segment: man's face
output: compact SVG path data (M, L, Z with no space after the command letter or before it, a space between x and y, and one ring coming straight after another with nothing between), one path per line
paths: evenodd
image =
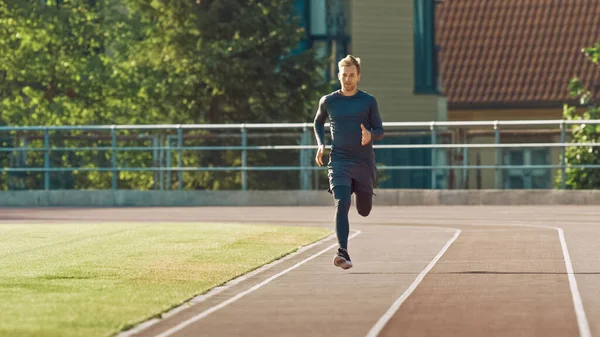
M350 92L354 91L357 85L360 80L360 75L358 74L356 66L352 65L353 66L343 66L339 68L339 72L338 76L341 84L344 90Z

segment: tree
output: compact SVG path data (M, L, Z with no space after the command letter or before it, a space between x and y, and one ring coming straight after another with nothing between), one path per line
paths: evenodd
M316 100L330 88L321 75L325 64L311 50L299 53L294 51L304 33L293 16L292 0L247 1L243 0L51 0L43 1L1 0L0 8L0 124L11 125L151 124L289 122L311 121ZM52 150L50 166L71 167L111 167L111 151L95 151L77 152ZM111 172L53 172L53 188L111 188ZM185 151L183 158L184 166L223 166L240 165L240 151ZM185 173L186 188L239 188L241 175L222 172ZM53 147L94 146L111 146L111 133L72 132L68 135L86 139L59 138L53 134ZM239 133L225 134L214 132L185 132L185 145L240 145ZM298 158L297 151L286 151L268 154L249 152L248 165L294 165ZM148 173L119 171L119 188L149 189L156 186L157 176ZM119 132L119 146L145 144L165 145L167 133ZM117 155L118 166L148 167L158 165L150 152L128 151ZM280 174L274 180L271 172L249 173L279 188L294 185L295 172ZM43 167L43 152L29 152L26 158L16 155L0 157L4 168L17 157L28 167ZM43 133L29 133L30 140L16 134L0 139L6 146L26 141L31 146L43 148ZM24 178L27 182L20 188L41 188L43 173L33 173ZM251 145L267 144L273 139L250 140ZM176 163L177 153L168 156ZM290 144L296 144L296 138L290 138Z
M40 1L2 0L0 4L0 105L1 112L0 124L12 126L43 126L128 123L132 121L130 109L139 89L128 75L135 70L123 60L134 31L115 2L110 0L52 0ZM110 153L77 153L62 151L53 151L51 155L52 166L74 167L79 166L100 167L110 163ZM82 174L68 172L56 173L51 174L57 186L65 188L65 182L71 180L70 187L90 187L101 181L98 173ZM43 147L43 133L33 132L27 134L4 136L4 140L13 144L26 142L33 147ZM43 167L43 153L37 151L16 158L22 158L22 166ZM27 176L22 188L40 188L42 173ZM67 147L83 144L75 140L62 139L52 146ZM68 136L85 136L84 132L74 132ZM90 146L103 144L99 141L84 144ZM53 135L53 139L59 139L59 135Z
M130 27L114 2L109 0L39 1L5 0L0 2L0 79L0 94L3 123L10 125L77 125L89 123L112 123L129 121L118 102L127 102L127 98L135 97L137 88L131 86L127 78L118 71L124 69L118 54L123 52L120 47L128 44L128 39L132 35Z
M148 109L158 109L169 116L171 121L177 123L239 123L304 122L312 120L317 99L329 88L320 70L326 66L311 50L300 53L293 53L304 33L293 16L293 0L207 0L195 1L155 0L126 0L130 14L145 25L145 38L138 44L133 59L136 64L155 71L145 87L153 89L148 94ZM216 189L239 187L240 174L233 175L229 172L185 173L186 188ZM240 151L209 151L208 153L188 152L184 159L186 166L224 166L239 165ZM249 164L256 165L280 164L288 166L299 158L296 151L287 151L268 154L251 152L248 157ZM216 144L223 145L240 145L239 131L229 137L219 138L216 132L208 131L194 134L206 137L186 143L196 145ZM251 172L250 176L275 186L287 186L295 172L278 174L276 179L271 172ZM248 144L260 145L255 141Z
M568 88L571 96L579 98L580 105L585 107L586 111L582 113L578 113L577 106L567 104L564 107L563 115L566 120L577 120L582 123L572 125L571 130L572 143L596 143L600 142L600 125L586 124L584 120L596 119L600 118L600 107L596 93L588 90L578 78L574 78L569 83ZM594 189L600 187L600 170L597 168L587 168L577 167L577 165L600 165L600 148L588 146L567 147L565 154L566 167L565 172L566 177L565 184L568 189ZM582 51L589 60L595 64L599 64L600 60L600 44L596 43L593 47L584 48ZM558 187L562 186L562 172L559 170L556 181Z

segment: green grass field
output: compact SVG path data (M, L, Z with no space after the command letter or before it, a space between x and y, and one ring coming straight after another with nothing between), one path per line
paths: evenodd
M173 223L169 224L136 223L114 224L82 224L0 224L0 336L20 337L25 336L109 336L167 310L192 297L283 256L302 246L318 240L330 234L328 229L254 225Z

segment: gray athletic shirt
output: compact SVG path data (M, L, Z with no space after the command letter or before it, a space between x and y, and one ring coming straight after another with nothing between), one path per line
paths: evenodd
M382 122L378 109L377 101L373 96L359 89L354 96L344 96L338 90L324 96L320 100L316 116L314 120L314 130L318 145L324 144L324 124L329 116L332 141L332 148L330 154L330 162L366 162L374 165L374 153L372 145L373 141L383 139L384 133ZM371 144L361 145L361 122L371 133L372 139Z

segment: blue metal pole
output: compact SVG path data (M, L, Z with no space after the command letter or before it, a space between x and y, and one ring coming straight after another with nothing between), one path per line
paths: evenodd
M300 149L300 165L306 168L301 171L301 180L300 178L301 185L301 189L306 190L311 190L310 183L310 176L311 172L308 168L310 165L310 149ZM303 126L303 131L301 139L301 145L310 145L310 135L308 125Z
M436 157L437 149L432 147L431 152L431 163L432 167L431 174L431 189L435 189L437 188L436 179ZM431 144L434 145L437 143L436 136L435 122L431 122L431 127L430 125L431 133Z
M167 136L167 182L166 189L169 190L171 189L171 136Z
M246 169L247 165L247 149L244 148L242 151L241 157L242 173L241 171L242 179L242 190L245 191L248 189L247 180L247 173ZM241 138L242 146L245 147L247 146L247 130L244 124L241 128Z
M160 143L159 142L158 136L154 135L153 137L152 135L152 143L154 147L153 151L152 162L152 166L154 167L158 166L159 161L159 157L157 148L158 148ZM153 187L154 189L158 189L158 185L156 183L159 179L159 174L161 174L157 171L154 171L153 174L154 182Z
M113 191L117 190L117 138L116 129L113 125L112 132L112 189Z
M182 146L183 138L181 125L177 125L177 136L178 158L178 168L181 168L178 172L178 189L181 191L183 188L183 172L181 169L183 165L182 154Z
M164 178L163 159L165 154L165 150L161 149L159 153L159 160L160 166L159 173L160 171L159 180L159 190L163 191L165 189L164 184L165 176ZM159 143L164 145L164 140L162 136L158 139L160 139Z
M171 140L170 135L167 135L166 141L167 145L166 144L167 150L166 148L167 155L166 159L167 173L167 190L171 190L172 185L171 181L172 179L171 170L170 170L172 165L171 160L171 148L170 150L171 144Z
M495 188L499 190L500 174L500 168L499 170L498 166L500 163L500 149L496 146L495 153L495 166L496 164L495 173ZM495 136L494 139L495 144L499 144L500 142L500 134L499 130L498 121L496 121L494 125Z
M466 189L467 185L468 173L468 149L469 148L465 147L463 149L463 189Z
M44 147L45 151L44 156L44 189L49 191L50 187L50 171L49 173L50 165L50 156L49 133L48 128L44 128Z
M560 139L562 146L561 168L561 189L566 189L566 148L564 144L565 142L566 125L564 120L560 123L561 133Z

